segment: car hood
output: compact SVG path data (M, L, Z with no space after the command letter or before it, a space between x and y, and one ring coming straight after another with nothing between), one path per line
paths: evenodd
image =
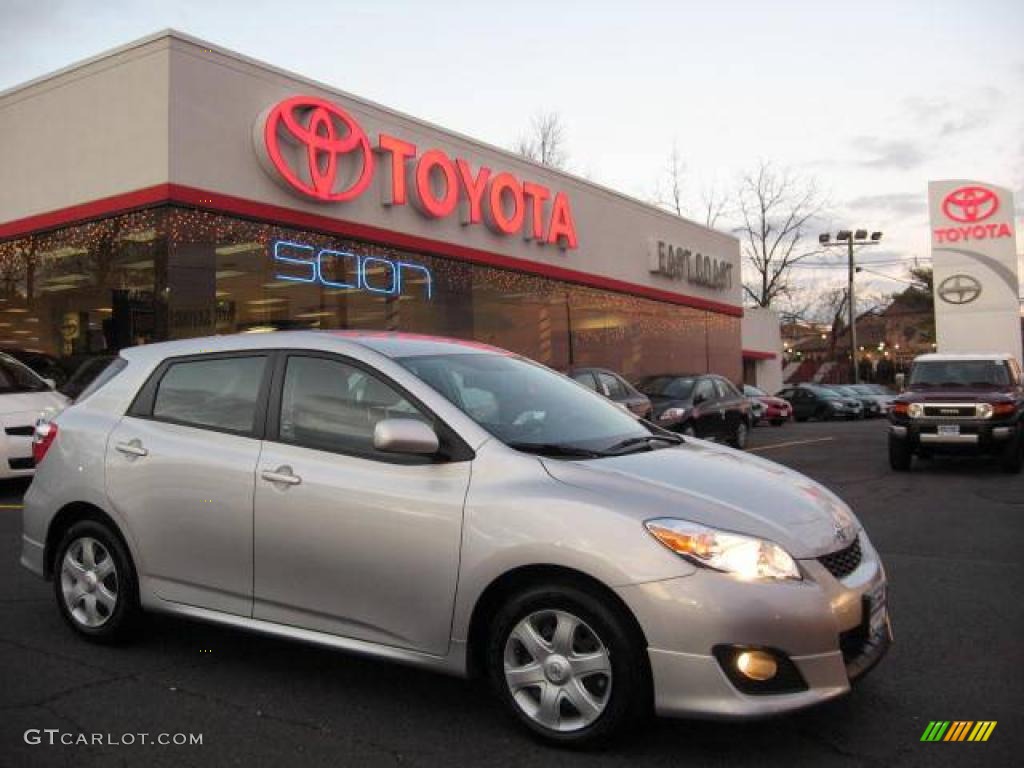
M49 391L0 394L0 414L6 414L38 411L40 413L48 409L62 410L69 403L66 397L49 389Z
M899 397L900 401L911 402L994 402L1005 401L1012 398L1011 391L995 388L973 389L965 387L960 388L908 390L902 393Z
M841 549L850 543L861 526L847 505L827 489L803 475L778 464L745 453L691 438L676 447L586 461L541 460L550 475L560 482L591 491L610 504L619 499L638 510L653 510L647 517L676 517L716 528L760 537L780 543L794 558L811 558Z

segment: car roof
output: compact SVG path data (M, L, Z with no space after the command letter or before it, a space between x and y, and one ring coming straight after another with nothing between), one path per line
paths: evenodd
M302 330L298 331L276 331L265 333L248 333L185 339L128 348L120 353L128 360L161 360L172 357L210 353L270 349L313 349L343 353L355 346L366 348L388 357L393 358L446 354L489 354L511 355L508 351L481 343L433 336L387 331L327 331Z
M926 353L916 357L914 362L945 362L968 361L1003 361L1015 359L1014 355L1007 353Z

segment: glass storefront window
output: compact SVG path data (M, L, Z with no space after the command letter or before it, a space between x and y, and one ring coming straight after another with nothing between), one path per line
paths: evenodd
M0 243L0 348L38 357L68 376L89 357L114 354L123 347L167 339L296 328L398 330L476 340L509 349L560 370L583 365L612 368L632 380L651 373L714 371L738 382L741 375L738 318L381 245L180 207L160 207Z

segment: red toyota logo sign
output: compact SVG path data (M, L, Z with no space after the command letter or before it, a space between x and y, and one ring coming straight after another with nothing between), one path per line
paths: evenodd
M965 186L957 189L946 196L942 203L943 213L949 218L959 222L968 223L973 223L985 220L995 214L999 207L999 200L996 194L990 189L979 186Z
M412 204L424 217L436 220L458 215L464 224L485 226L501 236L521 235L524 239L569 250L579 246L568 194L505 172L494 173L488 166L473 166L470 161L435 147L420 148L404 139L379 132L374 146L364 130L346 110L336 104L314 96L292 96L265 111L254 128L255 147L267 172L301 195L326 203L353 201L365 192L373 182L375 157L383 164L380 182L381 204L392 208Z
M296 191L324 202L349 201L361 195L371 183L373 174L373 153L367 135L355 120L342 108L325 100L308 96L295 96L279 103L268 112L264 127L264 140L267 157L286 182Z

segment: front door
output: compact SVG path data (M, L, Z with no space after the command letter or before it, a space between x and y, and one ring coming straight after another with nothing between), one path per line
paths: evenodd
M106 459L106 482L109 499L134 538L140 559L136 566L156 596L164 600L246 616L251 615L253 570L252 529L254 478L269 386L269 355L200 356L172 360L160 367L108 439Z
M695 386L694 401L700 401L695 407L695 414L697 433L699 437L716 438L723 434L723 416L718 401L718 396L711 378L703 378L698 380Z
M380 453L372 447L375 423L386 418L412 418L434 422L389 383L360 364L334 356L295 352L286 357L271 405L272 413L256 476L254 617L368 641L442 655L448 648L459 561L463 506L470 478L470 461L450 462Z

